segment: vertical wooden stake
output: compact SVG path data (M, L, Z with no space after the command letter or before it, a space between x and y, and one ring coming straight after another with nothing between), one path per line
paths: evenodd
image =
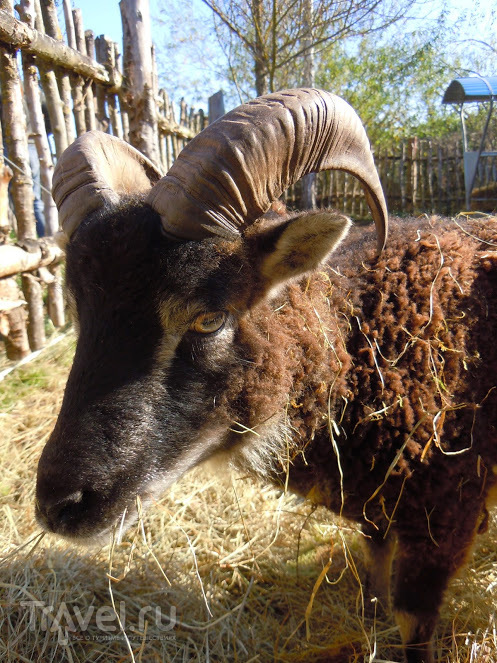
M44 324L43 295L43 289L38 279L29 273L24 273L21 278L24 295L28 304L28 332L29 344L32 351L38 350L44 347L46 340Z

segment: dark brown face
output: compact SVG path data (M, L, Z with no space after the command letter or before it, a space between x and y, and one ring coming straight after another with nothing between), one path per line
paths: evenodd
M81 540L107 537L116 524L129 525L136 517L136 497L146 504L192 466L220 450L243 454L253 440L261 450L266 441L274 445L288 400L294 373L301 373L299 365L289 366L300 353L289 348L304 328L301 310L294 313L293 327L285 331L275 312L282 309L281 318L292 318L290 305L272 304L273 298L285 288L286 283L317 268L345 234L350 221L332 212L317 212L272 224L256 224L248 235L229 241L215 238L198 241L174 241L164 236L158 215L142 202L131 202L113 211L84 221L67 246L67 286L79 329L77 348L58 420L39 461L35 512L41 527L66 537ZM256 436L246 431L259 426ZM279 333L280 343L270 341Z
M79 334L74 363L70 373L59 418L39 461L36 512L39 523L46 529L71 538L92 538L106 534L123 516L128 523L136 516L136 495L145 502L222 444L229 424L222 415L213 421L212 414L228 379L233 360L232 347L238 324L235 301L243 292L243 264L236 251L226 252L227 243L212 239L193 243L173 242L163 236L157 216L143 205L125 213L118 211L110 219L94 220L81 226L67 248L67 286L76 310Z

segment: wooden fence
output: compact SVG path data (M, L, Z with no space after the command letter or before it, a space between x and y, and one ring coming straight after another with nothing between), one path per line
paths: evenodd
M375 150L375 159L390 213L415 214L426 212L450 215L464 210L465 198L462 142L458 137L445 142L413 138L392 148ZM317 199L319 205L337 208L355 218L365 218L369 214L362 187L354 177L341 171L330 171L317 175ZM491 211L497 209L497 159L493 157L481 158L472 198L472 209ZM299 207L301 196L301 187L299 183L287 192L287 205Z
M9 359L18 359L46 345L45 309L54 326L59 327L65 324L61 279L62 254L51 237L58 228L57 213L50 194L54 162L72 141L87 130L100 129L126 140L142 151L166 172L181 149L208 122L202 111L195 112L181 101L178 116L165 90L158 89L154 52L151 45L148 3L143 0L122 0L120 4L123 27L123 57L118 45L104 36L96 37L91 30L84 30L81 9L71 9L70 0L63 0L66 40L63 40L54 0L21 0L14 11L11 0L0 0L0 79L2 110L0 137L0 333ZM28 139L35 144L40 167L41 188L47 238L37 238ZM7 186L10 178L10 196L14 210L14 229L10 228Z

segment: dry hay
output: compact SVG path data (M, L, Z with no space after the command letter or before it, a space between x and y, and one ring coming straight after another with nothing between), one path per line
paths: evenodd
M32 515L36 461L54 423L74 345L71 335L33 362L11 373L1 385L0 436L0 506L3 514L0 555L0 661L230 661L326 661L332 663L402 660L398 631L390 617L375 615L374 604L364 605L360 577L365 577L359 531L335 520L323 509L313 510L308 503L237 477L216 477L198 469L176 484L144 517L142 522L111 547L93 550L75 548L46 535L41 541ZM470 567L452 583L438 628L436 646L441 662L490 663L497 660L497 641L493 603L497 577L496 523L492 521L487 535L480 538ZM123 623L120 629L112 604Z

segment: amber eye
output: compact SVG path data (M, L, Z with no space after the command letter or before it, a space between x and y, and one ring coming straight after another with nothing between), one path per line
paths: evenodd
M213 333L220 330L223 326L226 320L226 314L222 311L216 311L214 312L210 312L199 314L192 324L190 329L198 333L207 334Z

